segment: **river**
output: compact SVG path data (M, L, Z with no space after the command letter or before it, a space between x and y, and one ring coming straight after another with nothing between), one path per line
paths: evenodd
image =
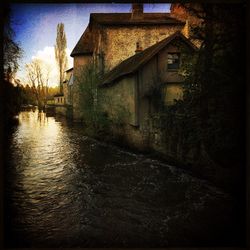
M150 159L147 155L130 152L115 146L86 137L80 125L68 121L59 117L47 117L45 113L35 110L21 112L18 117L18 124L14 126L9 134L5 147L6 162L4 175L5 243L6 247L155 247L178 246L223 246L233 243L232 198L227 194L205 181L192 176L183 170L154 159Z

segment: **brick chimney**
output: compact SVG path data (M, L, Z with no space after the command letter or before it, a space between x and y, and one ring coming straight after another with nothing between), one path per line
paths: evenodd
M139 3L133 3L132 5L132 9L131 18L134 19L142 19L143 17L143 4Z

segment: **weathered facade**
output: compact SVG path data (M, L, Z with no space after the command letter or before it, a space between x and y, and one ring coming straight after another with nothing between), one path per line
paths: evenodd
M70 105L72 105L72 93L73 77L73 68L71 68L65 71L66 75L65 79L63 83L63 91L65 100L65 104Z
M183 35L179 32L177 32L156 44L122 62L105 75L101 87L106 96L105 99L109 101L106 108L106 112L110 117L115 116L114 112L121 112L129 114L123 118L126 129L125 135L131 144L131 136L133 136L133 142L136 147L143 147L146 145L153 146L154 142L150 136L152 129L150 128L151 118L158 110L160 105L159 100L163 99L163 105L173 105L174 99L178 99L182 98L182 89L184 78L178 73L181 66L182 55L183 51L190 54L194 54L197 48ZM123 109L114 110L115 108L123 106Z
M184 31L185 25L186 25L185 21L178 20L168 13L143 13L143 4L133 4L132 11L131 13L91 13L89 24L88 26L76 45L71 54L74 59L74 69L75 80L73 86L73 108L74 118L80 118L79 88L77 79L79 79L81 75L81 70L82 66L90 64L93 61L98 68L100 73L103 73L109 71L121 62L134 55L137 48L144 50L178 31Z

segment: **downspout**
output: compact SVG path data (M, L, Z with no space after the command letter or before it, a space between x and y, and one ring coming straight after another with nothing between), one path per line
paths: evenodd
M140 126L139 121L139 71L136 72L135 83L135 101L134 99L135 103L135 125L139 127Z

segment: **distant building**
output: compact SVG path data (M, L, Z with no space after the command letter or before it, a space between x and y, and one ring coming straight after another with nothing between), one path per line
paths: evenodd
M63 94L58 94L54 95L54 104L57 105L65 105L65 101L64 96Z

